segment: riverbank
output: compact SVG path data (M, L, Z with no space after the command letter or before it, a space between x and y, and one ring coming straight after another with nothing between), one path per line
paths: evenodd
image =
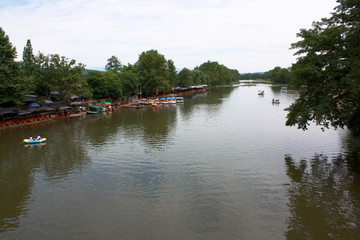
M3 130L26 126L38 124L55 121L69 118L80 117L86 115L86 112L82 112L78 113L75 113L69 114L62 116L56 116L50 115L50 117L36 118L28 119L28 121L22 121L18 119L11 120L7 120L0 123L0 131Z
M13 114L13 115L4 119L3 117L0 123L0 131L5 129L9 129L22 126L34 125L36 124L49 122L69 118L84 116L90 105L94 105L104 107L111 111L115 111L118 109L123 107L140 108L145 106L139 106L138 101L140 100L138 96L134 96L128 98L116 101L112 101L108 99L92 99L84 101L78 102L79 104L68 106L72 104L70 103L69 105L62 103L53 103L60 106L56 108L50 110L50 106L44 106L44 108L48 108L48 110L44 109L40 111L35 109L35 114L31 114L26 110L20 108L14 109L7 109L4 111L8 114ZM169 93L162 93L147 97L149 98L156 98L171 97L188 96L199 92L203 92L208 90L208 88L205 84L200 86L194 86L189 88L183 89L179 89L175 92ZM103 103L111 101L111 103L107 105Z

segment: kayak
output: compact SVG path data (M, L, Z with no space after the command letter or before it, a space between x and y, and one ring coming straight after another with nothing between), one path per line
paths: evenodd
M46 138L40 138L42 139L37 140L39 139L24 139L23 142L25 144L34 144L46 142Z

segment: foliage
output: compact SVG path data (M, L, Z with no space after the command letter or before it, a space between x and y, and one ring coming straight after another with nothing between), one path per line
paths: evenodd
M253 80L264 79L264 73L244 73L246 74L241 74L239 78L241 80Z
M127 65L129 66L124 66L121 68L121 72L120 76L122 84L122 89L124 96L129 96L138 95L139 93L139 87L138 89L139 79L136 70L133 65L129 64Z
M191 71L192 83L192 85L199 85L204 84L208 85L209 83L209 76L204 73L198 69L194 69L196 70Z
M106 71L108 72L103 73L104 77L105 92L104 97L110 97L115 99L121 97L122 97L122 86L120 77L113 71L111 70Z
M107 61L107 65L106 63L105 69L108 70L118 71L121 67L122 65L120 61L117 57L113 55L114 56L110 57Z
M208 62L204 63L198 67L195 68L195 70L199 70L208 76L209 80L209 85L214 86L219 85L223 85L237 83L240 78L240 73L236 70L232 70L216 62L212 62L208 61Z
M105 94L106 90L105 89L105 80L104 75L102 72L98 71L91 71L93 70L89 71L85 78L86 81L91 90L93 98L102 98Z
M314 22L312 29L301 29L297 36L303 39L291 45L293 49L299 49L296 53L299 57L296 63L293 65L291 70L294 77L294 83L302 88L300 96L287 110L289 111L286 124L290 126L295 125L305 130L309 124L308 121L313 121L317 124L327 128L331 125L335 127L347 127L357 134L360 133L360 49L359 40L360 42L360 6L359 1L347 0L338 0L339 5L335 9L330 18L325 18L318 22Z
M179 82L178 86L183 87L187 87L193 85L193 81L191 71L189 69L185 68L184 68L179 72L178 76Z
M45 56L44 54L40 53L35 58L35 63L36 67L35 72L35 90L38 95L50 97L51 92L58 92L58 93L62 99L69 99L73 95L81 95L90 96L90 92L85 81L83 80L81 71L84 69L84 65L80 63L78 65L75 60L69 60L63 56L60 57L58 54L54 54Z
M265 80L269 80L274 83L290 84L289 83L291 82L291 74L290 70L286 68L276 67L273 69L268 71L263 74L263 79Z
M173 61L172 60L168 60L167 63L167 67L169 72L169 76L170 86L173 87L177 86L178 82L178 78L176 77L178 77L177 73L176 68Z
M5 33L1 27L0 29L0 104L9 104L13 103L18 104L22 104L24 95L27 93L27 84L25 79L21 77L20 66L19 62L14 61L17 55L15 46L13 47L8 37Z
M22 60L23 58L22 67L23 69L26 77L29 78L31 77L34 71L35 67L35 57L33 53L33 49L32 46L31 41L32 40L28 39L23 51L23 55Z
M137 70L142 90L145 95L151 95L156 93L160 91L164 92L169 91L170 87L170 79L169 81L170 72L168 68L167 62L164 56L160 54L155 50L149 50L149 51L141 53L137 62L136 65Z

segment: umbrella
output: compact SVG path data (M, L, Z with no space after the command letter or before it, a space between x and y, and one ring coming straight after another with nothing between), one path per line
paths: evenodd
M28 108L36 108L41 106L37 103L33 102L31 103L29 103L25 106Z
M44 100L44 103L48 105L51 104L55 103L54 102L50 100Z
M82 105L82 102L73 102L68 105L74 106L78 105Z
M110 102L104 102L105 105L110 105L112 103Z

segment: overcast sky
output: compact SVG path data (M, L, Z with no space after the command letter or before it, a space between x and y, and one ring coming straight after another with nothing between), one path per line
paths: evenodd
M115 54L123 64L134 64L142 52L155 49L167 59L173 60L178 71L185 67L191 69L209 60L217 62L242 73L267 71L277 66L286 68L296 61L289 44L297 41L296 34L302 28L310 28L313 21L329 16L337 4L335 0L126 0L0 0L0 25L9 37L11 42L16 48L20 61L27 38L31 40L34 53L58 54L85 64L88 69L104 68L108 58Z

